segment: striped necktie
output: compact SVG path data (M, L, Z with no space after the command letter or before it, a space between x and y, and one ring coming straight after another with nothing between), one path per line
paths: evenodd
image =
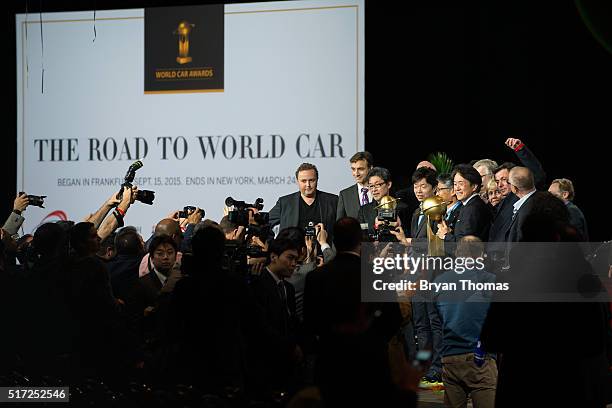
M364 187L362 187L361 190L362 194L361 203L362 206L367 204L369 203L368 192L369 191L368 188Z

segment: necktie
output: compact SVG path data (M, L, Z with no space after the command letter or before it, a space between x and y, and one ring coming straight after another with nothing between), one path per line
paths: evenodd
M512 220L514 220L518 211L516 207L513 210Z
M362 206L367 204L369 203L368 192L368 188L364 187L361 188L362 195L361 204Z

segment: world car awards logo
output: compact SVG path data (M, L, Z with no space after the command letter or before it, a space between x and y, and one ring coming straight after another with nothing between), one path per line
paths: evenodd
M177 62L182 65L187 63L192 62L192 57L189 56L189 35L195 26L195 24L191 24L187 21L184 20L179 23L177 29L172 33L179 36L178 45L178 49L179 55L176 59Z

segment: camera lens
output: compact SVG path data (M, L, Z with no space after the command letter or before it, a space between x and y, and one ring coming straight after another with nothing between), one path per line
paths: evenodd
M137 200L145 204L152 205L155 198L155 193L154 191L146 190L139 190L137 191L136 200Z

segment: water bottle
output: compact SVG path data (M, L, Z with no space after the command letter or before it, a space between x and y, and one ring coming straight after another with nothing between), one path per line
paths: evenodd
M474 362L477 367L481 367L483 366L485 361L486 353L482 345L480 340L478 340L477 343L476 347L474 351Z

